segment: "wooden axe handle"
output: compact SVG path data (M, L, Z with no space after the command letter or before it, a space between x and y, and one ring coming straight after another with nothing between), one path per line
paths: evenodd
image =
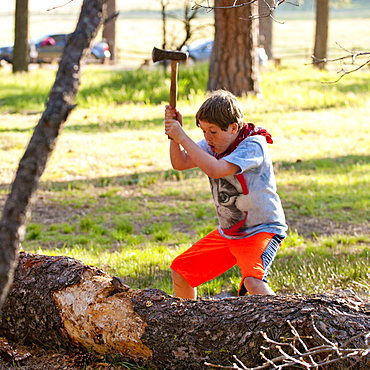
M171 64L171 77L170 94L170 98L169 102L171 107L174 109L176 108L177 98L177 88L178 72L178 68L179 62L172 59Z
M176 108L177 98L177 93L178 87L177 89L178 72L178 68L179 62L175 60L171 60L171 77L170 94L169 105L174 109ZM172 138L168 136L168 138L172 140Z

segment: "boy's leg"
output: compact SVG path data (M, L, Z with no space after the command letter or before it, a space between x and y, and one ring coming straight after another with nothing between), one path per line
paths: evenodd
M242 281L240 285L239 296L243 296L248 292L249 294L276 295L268 285L266 277L270 267L280 247L283 238L272 233L261 232L243 239L234 240L231 249L231 251L237 260L237 265L240 267L242 275Z
M275 293L266 282L263 281L253 277L246 277L243 282L244 286L250 295L258 294L263 295L275 295Z
M217 277L235 265L236 260L229 248L229 244L230 240L226 239L220 235L217 229L212 232L201 239L187 250L175 258L171 265L172 274L174 289L174 294L179 297L186 298L196 299L197 292L196 287L204 283Z
M176 271L172 270L172 276L174 291L174 295L181 298L186 298L195 300L197 297L197 288L195 287L196 288L191 287L189 283L178 273Z

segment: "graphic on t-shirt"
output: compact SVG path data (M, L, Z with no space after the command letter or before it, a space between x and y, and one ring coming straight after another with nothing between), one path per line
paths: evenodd
M245 223L247 214L244 210L239 209L237 205L239 197L244 195L226 178L214 179L209 178L217 214L221 228L226 232L229 230L231 234L238 232L243 231L242 227Z

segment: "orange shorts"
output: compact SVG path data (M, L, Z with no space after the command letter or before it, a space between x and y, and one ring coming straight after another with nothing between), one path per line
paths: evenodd
M228 239L222 236L217 228L212 232L201 239L183 253L174 259L170 268L180 274L192 287L196 287L221 275L235 265L241 269L242 279L240 284L239 295L247 294L243 284L244 277L253 277L267 282L266 276L271 265L280 247L283 238L275 234L263 232L246 237L242 239Z

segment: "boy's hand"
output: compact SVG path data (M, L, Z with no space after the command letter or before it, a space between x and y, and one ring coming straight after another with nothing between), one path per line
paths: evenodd
M168 119L173 119L177 120L180 124L182 127L182 117L181 113L176 109L178 108L173 109L170 105L166 105L165 114L165 119L170 118Z
M165 133L174 140L179 143L181 136L185 134L182 128L182 117L181 113L175 108L174 110L171 106L167 105L165 111Z

